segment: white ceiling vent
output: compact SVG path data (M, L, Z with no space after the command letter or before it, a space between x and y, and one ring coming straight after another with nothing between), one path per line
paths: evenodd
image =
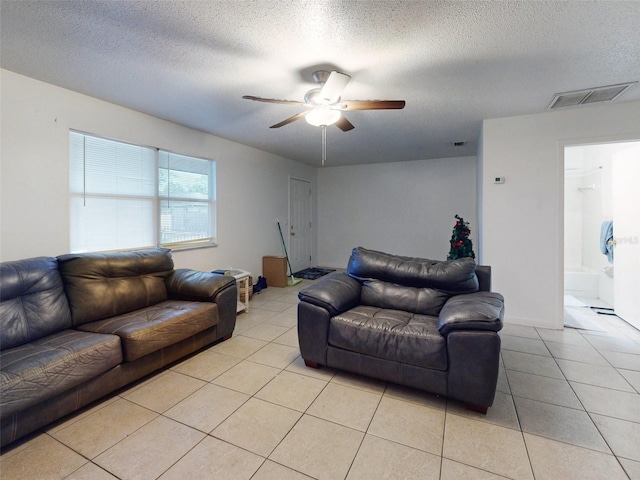
M619 97L626 90L638 82L631 82L629 83L621 84L598 87L584 90L559 93L555 95L547 109L553 109L580 105L601 102L607 102L612 101Z

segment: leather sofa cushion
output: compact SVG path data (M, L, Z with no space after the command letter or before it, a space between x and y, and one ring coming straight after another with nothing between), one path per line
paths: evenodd
M109 370L122 362L122 353L119 337L112 335L100 335L68 329L24 345L1 351L0 362L2 366L0 377L0 409L3 418L32 406L81 384Z
M411 313L403 311L361 305L330 319L328 343L334 347L401 363L439 370L447 370L446 340L438 333L436 317Z
M67 300L64 293L62 280L59 274L56 258L39 257L3 263L0 266L0 345L3 350L30 342L71 327L71 318Z
M59 267L68 299L74 326L122 314L162 302L168 298L165 280L173 270L173 262L170 250L162 248L131 252L70 254L58 257Z
M361 295L361 304L376 306L381 308L399 310L425 315L438 316L441 309L445 303L450 297L450 295L440 290L429 288L420 288L408 287L386 282L375 280L371 280L362 282Z
M469 293L479 290L478 280L475 272L476 266L475 260L469 257L447 261L439 261L419 258L399 256L357 247L353 249L347 268L347 273L351 276L362 281L374 279L405 286L420 288L431 288L440 290L450 294Z
M217 307L216 303L169 300L149 307L125 314L94 322L86 323L78 327L81 331L118 335L121 339L124 359L129 362L167 346L174 344L208 328L215 326L218 320Z

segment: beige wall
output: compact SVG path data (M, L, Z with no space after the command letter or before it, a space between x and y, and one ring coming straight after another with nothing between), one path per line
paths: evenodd
M455 221L454 215L458 214L470 223L471 238L475 245L477 238L476 193L476 157L459 157L453 158L325 168L318 170L318 260L321 265L345 268L352 248L359 246L403 255L445 260L449 251L449 242Z

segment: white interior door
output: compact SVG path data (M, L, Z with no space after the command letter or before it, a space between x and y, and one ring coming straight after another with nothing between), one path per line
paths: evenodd
M615 313L629 323L640 329L640 178L640 144L613 155L612 167L613 197L614 270L614 305Z
M311 267L312 245L311 241L312 237L311 232L311 183L308 181L291 178L290 181L289 209L290 213L289 230L288 234L289 240L289 258L291 265L292 273Z

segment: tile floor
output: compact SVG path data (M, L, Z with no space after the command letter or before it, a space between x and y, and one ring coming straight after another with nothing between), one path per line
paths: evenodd
M598 316L603 331L566 330L558 331L510 325L502 329L502 358L496 401L486 416L469 412L459 403L426 393L325 368L316 370L304 366L297 347L296 320L297 289L310 282L306 281L295 287L265 289L251 301L250 312L239 315L233 339L208 349L6 448L0 458L0 477L8 479L278 479L498 479L640 479L640 333L615 317Z

